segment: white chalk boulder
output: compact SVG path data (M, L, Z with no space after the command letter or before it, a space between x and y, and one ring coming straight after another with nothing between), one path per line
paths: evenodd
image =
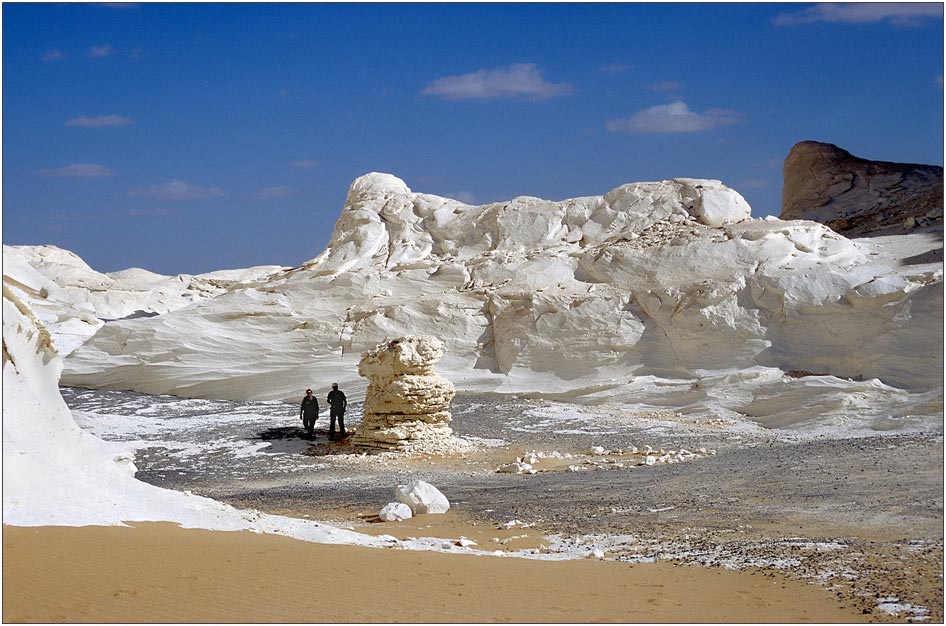
M421 480L415 480L406 485L399 485L394 492L397 502L407 505L414 514L433 514L446 513L450 507L449 501L437 488Z
M408 505L401 502L393 502L385 505L380 511L378 515L383 521L400 521L412 518L414 514Z
M679 178L674 181L683 185L684 196L692 198L692 205L689 211L702 223L711 227L719 227L748 219L751 215L751 208L747 201L736 191L723 185L720 181L711 180Z

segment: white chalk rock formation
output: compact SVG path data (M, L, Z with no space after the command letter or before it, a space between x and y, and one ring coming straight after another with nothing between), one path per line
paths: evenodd
M506 394L529 393L571 401L626 402L784 425L829 412L848 416L855 401L857 414L928 415L940 410L943 384L943 264L929 255L942 248L942 240L923 233L852 241L815 222L741 218L748 211L740 197L717 181L683 179L623 185L603 195L550 201L528 196L479 206L413 191L389 174L370 174L353 182L327 249L312 261L268 279L156 317L110 322L67 359L63 382L72 385L230 399L286 400L317 380L337 380L356 404L364 387L357 371L361 354L395 337L433 334L450 347L436 368L461 391ZM800 371L823 376L794 377Z
M432 485L422 480L414 480L406 485L399 485L394 492L397 502L407 505L415 515L424 514L439 514L446 513L450 507L449 502L445 495Z
M155 316L217 296L236 286L267 278L284 268L276 266L262 266L241 270L224 270L195 276L184 274L166 277L137 267L105 274L95 271L74 253L54 246L13 246L3 245L3 282L29 307L48 330L59 353L66 357L107 322L121 319L128 320Z
M405 449L424 442L449 440L451 436L449 405L456 393L453 384L434 371L434 366L443 357L443 343L434 337L426 336L406 336L387 342L364 354L359 365L359 374L369 379L362 421L351 438L354 446L384 449Z
M408 519L414 516L412 510L407 504L400 502L393 502L385 505L379 512L379 518L384 521L400 521Z

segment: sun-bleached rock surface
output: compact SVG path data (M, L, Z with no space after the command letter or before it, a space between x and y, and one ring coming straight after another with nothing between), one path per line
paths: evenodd
M413 517L413 513L411 509L407 504L400 502L392 502L387 504L380 510L378 515L381 520L386 521L402 521Z
M397 502L407 505L415 515L424 514L439 514L446 513L450 507L449 501L443 493L432 485L422 480L414 480L405 485L399 485L395 491L395 497Z
M872 406L897 396L901 411L929 412L941 402L943 381L943 263L925 261L925 253L943 247L930 233L851 240L816 222L749 218L712 226L705 223L707 205L736 208L712 213L742 217L744 200L717 181L674 180L623 185L603 195L551 201L527 196L479 206L412 191L394 175L373 173L353 182L327 250L311 261L262 281L160 316L111 322L68 358L62 381L69 385L227 399L294 400L313 380L338 381L353 402L363 398L365 386L358 374L360 354L396 337L433 334L447 347L438 371L461 391L533 395L580 402L626 402L647 407L673 406L690 413L754 415L767 424L793 423L782 415L843 408L855 397Z
M834 230L849 236L861 236L872 233L891 234L908 231L919 226L943 226L943 168L937 166L874 161L856 157L836 145L804 140L792 147L784 163L781 218L786 220L809 219L826 224Z
M449 440L451 436L449 405L455 394L454 385L434 371L434 366L443 357L443 344L437 338L428 336L408 336L395 339L366 352L359 363L359 374L370 380L366 394L363 419L351 439L354 446L383 449L406 448L414 444L434 441Z
M65 357L109 321L153 316L188 306L196 302L216 296L237 285L268 277L285 268L277 266L261 266L240 270L224 270L195 276L184 274L171 277L136 268L106 274L95 271L74 253L54 246L13 246L3 245L3 282L28 304L50 333L57 350Z

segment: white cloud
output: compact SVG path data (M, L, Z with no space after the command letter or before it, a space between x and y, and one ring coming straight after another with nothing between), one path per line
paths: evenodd
M96 178L114 176L114 171L100 164L88 163L78 163L55 169L44 170L43 173L48 176L63 177L86 178Z
M627 71L631 69L631 66L623 63L615 62L603 66L597 69L597 73L607 74L622 73Z
M302 169L318 167L321 164L317 161L306 159L302 159L294 162L292 164L293 167Z
M819 22L860 24L887 21L896 25L908 25L918 23L928 18L943 18L943 3L886 3L854 2L852 3L830 3L818 4L793 13L782 13L772 18L772 24L788 26Z
M252 195L253 198L258 199L273 199L286 197L295 193L295 190L287 186L270 186L262 189Z
M664 81L660 82L656 82L645 85L645 88L651 91L658 92L680 91L683 87L683 84L675 81Z
M107 127L133 125L135 122L129 118L116 114L111 114L93 117L82 116L70 119L63 123L67 126L92 127Z
M168 182L143 188L132 189L127 194L132 197L165 199L166 200L180 200L205 199L223 196L227 194L220 187L203 187L175 179Z
M66 56L58 49L49 49L41 57L43 61L47 62L59 60L65 60Z
M648 133L676 133L705 131L720 125L729 124L739 121L739 114L735 111L723 109L710 109L701 114L690 111L686 103L679 100L666 105L657 105L638 112L628 118L609 120L606 124L606 129L613 132Z
M571 85L567 83L550 83L544 80L536 64L524 63L490 70L482 69L468 74L439 78L428 85L421 93L440 96L447 99L484 99L517 98L546 99L571 93Z
M89 56L93 58L102 58L111 55L114 51L111 45L105 44L107 45L95 46L91 47L89 51Z

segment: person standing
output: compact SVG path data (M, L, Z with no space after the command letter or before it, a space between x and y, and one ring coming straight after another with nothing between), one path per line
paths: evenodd
M330 407L330 423L329 440L336 440L335 428L336 424L336 418L338 421L338 439L344 438L347 435L344 424L344 414L347 408L347 399L344 393L338 389L338 383L332 383L332 389L327 396L327 400Z
M307 432L309 440L314 438L314 429L315 423L318 417L319 409L318 401L311 389L306 389L306 395L303 399L300 410L300 417Z

